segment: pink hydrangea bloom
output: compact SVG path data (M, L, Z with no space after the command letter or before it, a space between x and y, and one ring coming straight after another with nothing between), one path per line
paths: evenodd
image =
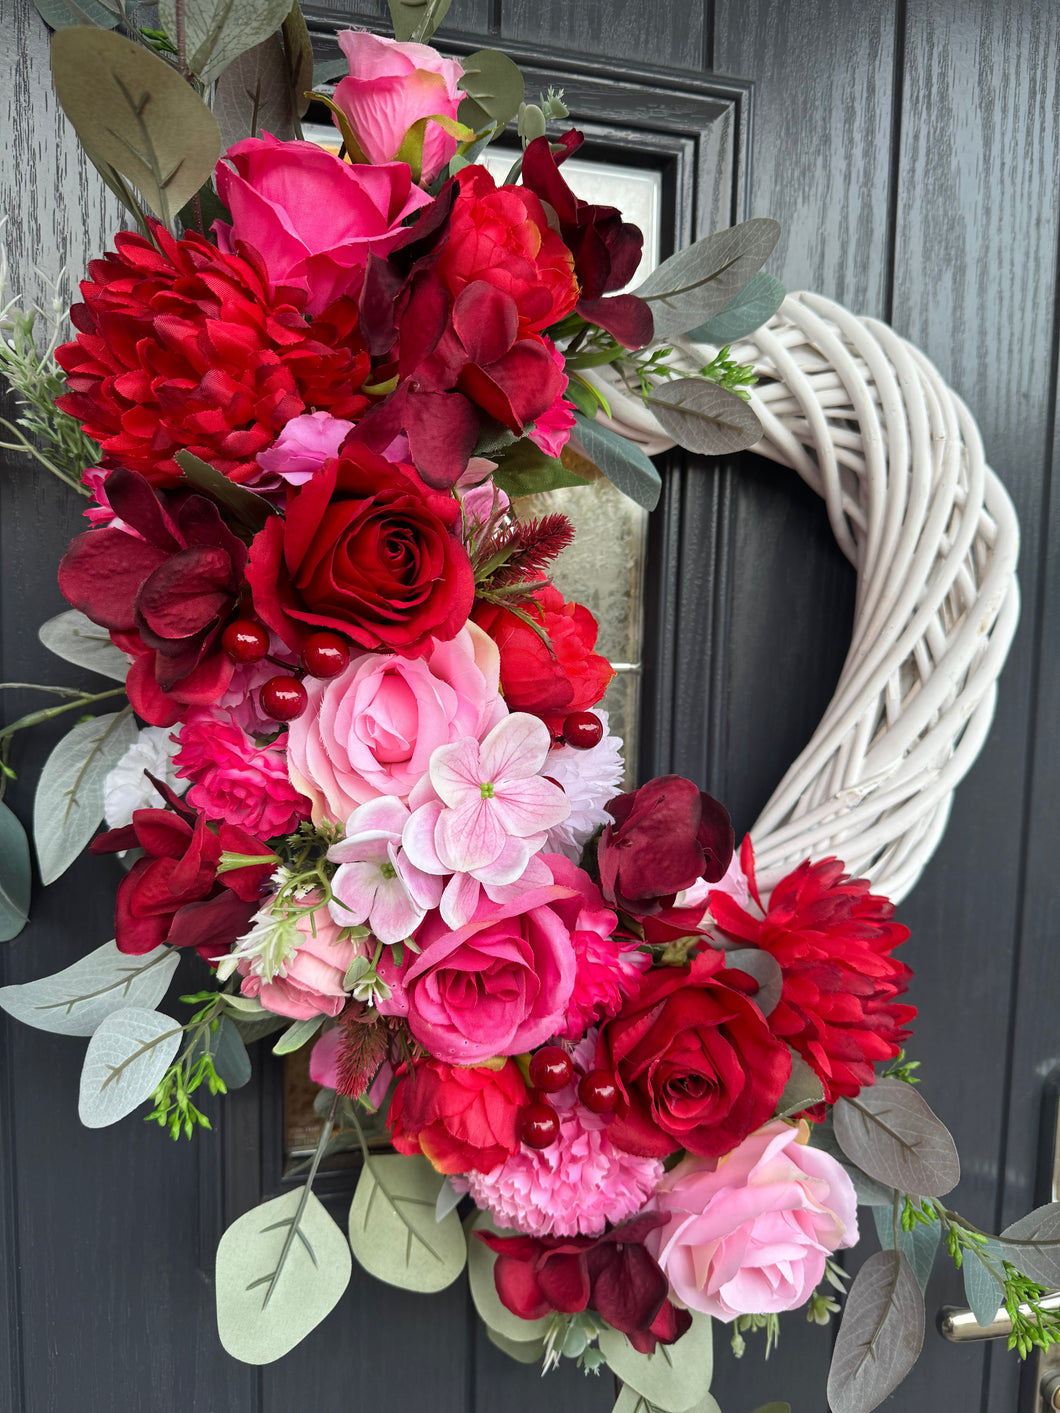
M563 389L549 408L537 418L534 425L527 434L530 440L549 456L558 457L568 442L571 431L575 425L575 406L562 395L567 385L564 356L549 340L544 339L554 362L564 377Z
M488 1173L473 1172L455 1184L468 1191L479 1207L492 1213L498 1225L536 1236L600 1235L608 1223L618 1224L642 1209L665 1172L661 1160L641 1157L614 1147L607 1135L607 1118L592 1113L578 1102L574 1084L550 1097L561 1123L558 1141L539 1151L524 1144L503 1163ZM586 1050L579 1046L574 1064L585 1070L595 1039Z
M414 867L401 848L401 832L409 817L409 809L395 797L382 797L359 806L347 821L345 838L329 850L328 859L340 865L331 882L335 901L328 904L333 921L344 926L367 924L378 940L391 945L410 936L440 899L443 881Z
M180 748L174 759L176 776L193 782L187 794L188 802L212 819L236 825L264 839L291 832L309 813L309 801L291 785L286 766L286 736L282 733L267 747L258 747L225 713L207 709L191 709L179 729Z
M292 485L303 485L329 459L336 457L345 438L353 430L354 422L334 417L324 410L296 416L286 423L273 445L257 455L257 463L267 473Z

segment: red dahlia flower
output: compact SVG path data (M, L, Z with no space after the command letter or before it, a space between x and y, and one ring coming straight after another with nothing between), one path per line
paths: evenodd
M110 473L106 485L108 500L124 526L97 527L75 537L59 568L59 587L68 601L110 632L117 646L136 657L125 684L133 707L140 716L153 725L168 726L179 720L188 704L213 704L230 683L235 665L221 650L221 632L238 603L247 556L246 546L227 528L215 504L200 494L156 492L141 475L119 468Z
M894 1058L910 1033L904 1028L916 1015L916 1007L894 1000L906 990L912 971L890 953L910 936L908 928L893 921L894 906L887 898L870 893L868 881L848 877L840 860L805 861L774 888L764 917L752 916L726 895L715 891L710 898L710 910L724 932L771 953L783 971L783 994L769 1017L770 1028L804 1058L821 1080L828 1104L843 1096L852 1097L876 1079L872 1063ZM746 840L743 857L745 871L753 881L753 856Z
M57 350L56 359L66 372L69 391L57 401L102 446L105 466L135 469L156 485L173 486L182 478L174 453L185 448L236 482L254 483L262 476L255 455L270 445L288 420L310 410L323 410L352 420L369 402L357 392L368 373L369 359L358 333L356 307L351 299L338 300L310 324L303 316L304 292L288 288L270 298L268 277L247 259L221 252L197 234L177 239L153 224L155 244L140 235L122 231L115 239L116 252L89 264L90 279L81 283L84 302L70 311L79 336Z

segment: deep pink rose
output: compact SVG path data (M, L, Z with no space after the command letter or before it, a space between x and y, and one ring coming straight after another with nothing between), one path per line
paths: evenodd
M332 921L324 907L302 914L296 925L304 939L285 962L286 975L276 974L271 981L265 981L251 970L252 964L247 958L240 958L237 969L242 976L241 992L244 996L256 997L266 1010L298 1020L308 1019L321 1015L335 1017L342 1011L349 997L342 987L345 973L358 953L358 946L342 937L342 930Z
M369 252L385 256L403 237L402 221L432 199L412 183L408 164L391 162L370 166L353 166L310 141L280 141L268 134L233 144L215 170L218 193L231 214L233 224L213 223L220 250L231 255L246 245L258 253L273 287L297 288L307 291L306 314L318 315L338 296L356 292Z
M645 1243L667 1276L674 1296L688 1307L727 1322L742 1314L770 1314L802 1306L824 1275L826 1257L837 1249L854 1246L858 1238L856 1197L848 1175L833 1157L804 1143L805 1125L794 1127L777 1119L750 1136L719 1161L687 1156L662 1181L650 1206L671 1218L667 1224L650 1232Z
M292 418L283 428L274 444L257 455L258 465L270 476L296 486L303 484L329 460L337 456L346 437L353 429L354 423L318 410Z
M177 777L194 782L186 795L189 804L203 811L208 818L239 826L265 839L291 833L310 813L309 800L292 786L287 769L286 757L287 737L283 731L268 745L260 747L224 712L202 709L189 711L178 731L180 749L174 760Z
M417 934L418 956L407 949L400 971L385 956L378 970L392 988L391 998L378 1004L382 1013L406 1016L413 1035L435 1058L462 1065L474 1065L500 1055L514 1055L532 1049L553 1034L562 1020L574 981L575 957L569 931L551 903L569 896L570 890L556 886L531 889L515 902L501 906L484 899L471 922L454 931L436 913L429 915Z
M434 749L468 735L480 740L507 712L498 690L499 658L491 639L470 623L448 642L437 642L426 656L417 660L370 652L354 658L344 672L329 681L306 678L309 708L289 726L289 765L297 785L313 800L315 814L343 823L358 805L385 794L405 798L425 774Z
M428 45L393 40L363 31L351 30L340 33L337 39L349 66L349 77L338 82L332 100L346 119L363 154L372 165L394 161L411 127L421 119L440 116L454 120L463 95L456 86L464 71L459 61L444 58ZM457 138L430 121L425 127L420 182L429 184L457 150Z

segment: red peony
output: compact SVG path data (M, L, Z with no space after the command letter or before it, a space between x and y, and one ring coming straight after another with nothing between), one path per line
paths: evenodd
M461 517L457 499L428 489L412 467L393 463L353 443L302 486L289 493L285 518L272 517L252 543L247 571L257 615L294 650L307 634L321 628L339 631L367 650L388 649L410 657L429 651L433 639L450 640L466 623L474 595L473 571L460 537Z
M403 1154L423 1153L440 1173L490 1172L519 1148L518 1115L529 1099L520 1068L509 1058L500 1066L455 1066L433 1059L416 1064L399 1080L391 1100L387 1119L394 1147Z
M643 1243L647 1234L668 1220L659 1213L644 1213L598 1237L557 1237L503 1236L482 1230L474 1234L497 1254L493 1277L501 1303L522 1319L533 1320L557 1311L568 1314L593 1309L644 1353L652 1353L657 1342L672 1343L691 1325L690 1313L677 1310L667 1298L668 1281Z
M840 860L833 859L803 863L774 887L765 917L754 917L726 895L715 891L710 898L711 912L724 932L771 953L783 971L783 994L769 1017L770 1028L804 1058L821 1080L828 1104L843 1096L852 1097L875 1080L873 1063L894 1058L910 1033L904 1028L916 1015L916 1007L897 1002L913 973L890 953L910 936L908 928L893 921L894 906L887 898L870 893L868 881L847 877ZM745 841L744 868L753 881L753 862L749 842Z
M337 417L354 418L369 402L357 392L368 373L369 359L358 334L356 305L340 299L310 325L301 314L305 295L291 288L271 295L266 275L246 259L223 253L194 233L175 241L161 226L151 227L159 248L140 235L122 231L115 239L116 252L89 264L90 280L81 283L84 302L70 311L79 336L56 351L70 390L57 403L102 445L105 466L135 469L156 485L172 486L182 478L174 453L185 448L236 482L254 483L262 475L255 454L271 445L286 422L310 410L325 410Z
M745 991L756 984L744 973L726 968L724 953L708 950L696 956L688 966L657 969L644 974L638 993L600 1029L594 1066L615 1072L622 1098L608 1134L614 1145L645 1156L663 1157L681 1148L706 1158L724 1155L772 1116L791 1071L789 1048L772 1035L766 1019Z
M235 665L221 650L221 632L238 604L247 556L246 546L227 528L215 504L200 494L157 493L141 475L118 468L109 474L106 491L111 506L124 525L95 528L75 537L59 567L59 587L68 601L110 632L116 644L135 658L125 686L136 713L153 725L173 725L189 704L208 705L216 701L230 683Z
M484 602L476 603L472 618L497 644L501 659L501 688L510 711L528 711L559 727L567 713L586 710L601 700L615 672L606 658L593 651L598 632L598 624L589 610L579 604L566 602L552 585L541 585L532 602L522 606L522 611L539 623L548 640L547 646L539 634L509 610Z
M217 960L246 931L259 905L260 890L277 861L264 845L239 828L223 824L214 834L202 813L190 809L166 787L158 785L170 807L136 810L130 826L109 831L92 840L91 853L102 854L139 847L145 852L119 884L114 934L119 951L139 956L164 943L176 947L193 947L206 960ZM262 865L227 871L218 878L217 867L223 850L246 855L262 854Z
M715 883L725 875L733 854L734 832L726 809L686 778L670 775L654 779L637 790L611 799L606 807L615 822L606 826L600 839L597 853L601 889L606 899L636 916L657 912L663 900L671 902L676 894L702 878Z

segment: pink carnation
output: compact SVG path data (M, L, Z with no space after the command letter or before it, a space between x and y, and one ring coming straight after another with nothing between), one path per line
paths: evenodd
M571 430L575 427L575 406L563 396L568 382L566 377L564 355L547 339L543 339L560 373L564 374L563 389L548 409L538 417L527 435L532 442L548 456L558 457L568 442Z
M291 832L309 813L309 801L294 789L287 774L285 732L267 747L259 747L225 714L206 709L190 711L179 729L180 750L175 758L176 776L193 782L186 799L209 818L236 825L264 839Z

